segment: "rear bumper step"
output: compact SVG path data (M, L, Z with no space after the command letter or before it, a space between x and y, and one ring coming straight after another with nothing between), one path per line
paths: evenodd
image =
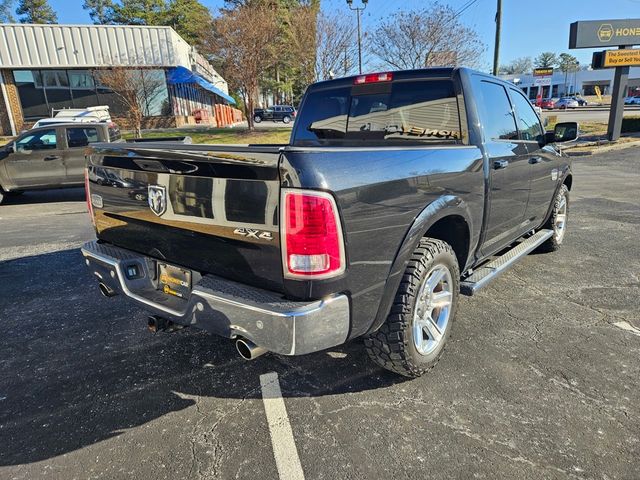
M494 280L501 274L507 270L525 256L531 252L548 239L554 234L553 230L540 230L530 237L524 240L516 246L494 260L482 266L476 270L468 277L463 280L460 286L460 293L464 295L471 296L479 290Z
M210 275L203 275L193 272L193 288L189 297L184 299L165 294L157 289L156 260L128 250L94 241L84 245L82 251L86 264L100 282L115 292L120 293L152 312L178 324L194 326L228 338L244 337L272 352L287 355L299 355L314 352L344 343L349 333L350 315L349 299L342 293L319 300L307 302L298 302L284 299L281 294L260 289Z

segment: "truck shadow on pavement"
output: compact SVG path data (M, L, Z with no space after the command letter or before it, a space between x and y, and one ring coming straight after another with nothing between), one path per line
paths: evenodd
M28 191L13 195L13 194L7 195L3 202L3 205L21 205L60 202L77 202L85 200L85 192L84 187L74 187L70 188L66 188L47 190L40 190Z
M274 371L280 376L284 396L322 396L383 388L404 381L401 377L382 371L369 362L361 344L354 342L327 352L292 358L269 354L247 363L238 356L231 341L188 328L172 334L150 334L146 328L146 314L121 298L107 299L99 295L97 284L85 268L80 252L76 249L0 262L0 283L3 287L0 304L3 338L0 359L0 465L20 465L55 457L110 438L167 414L194 406L195 400L189 396L216 397L222 399L261 399L259 375Z

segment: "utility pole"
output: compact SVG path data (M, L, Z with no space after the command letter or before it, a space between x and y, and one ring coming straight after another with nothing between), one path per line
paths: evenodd
M500 41L501 29L502 7L502 0L497 0L497 12L495 17L496 27L495 41L494 52L493 71L493 75L498 75L499 71L499 59Z
M365 10L368 2L368 0L361 0L363 5L362 7L353 7L353 0L346 0L348 5L350 9L356 11L357 15L357 22L358 44L358 53L359 69L359 73L362 74L362 57L361 36L361 25L360 16L361 12Z

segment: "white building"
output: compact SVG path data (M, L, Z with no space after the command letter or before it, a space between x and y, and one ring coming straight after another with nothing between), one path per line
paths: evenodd
M541 88L543 98L559 97L565 94L578 93L585 95L596 95L595 89L597 85L603 95L610 94L613 85L614 71L613 67L599 70L583 70L566 74L558 70L554 71L550 86L539 87L534 85L534 74L504 75L500 75L500 78L516 83L527 94L530 99L535 99ZM640 67L630 67L628 90L624 95L640 95Z
M53 109L84 107L109 104L113 117L123 116L123 107L114 92L102 85L96 72L115 66L141 70L163 85L151 98L146 98L145 111L145 126L180 126L195 111L203 109L213 113L214 105L236 103L228 95L227 83L203 57L171 28L163 26L79 25L0 24L0 135L14 134L38 119L50 116Z

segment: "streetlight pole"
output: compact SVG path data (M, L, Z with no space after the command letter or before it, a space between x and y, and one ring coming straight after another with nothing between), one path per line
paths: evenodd
M368 1L369 0L361 0L363 5L362 7L353 7L353 0L346 0L348 5L350 9L356 11L357 15L358 42L358 53L359 69L359 73L362 74L362 57L361 36L361 24L360 17L361 11L365 11Z

